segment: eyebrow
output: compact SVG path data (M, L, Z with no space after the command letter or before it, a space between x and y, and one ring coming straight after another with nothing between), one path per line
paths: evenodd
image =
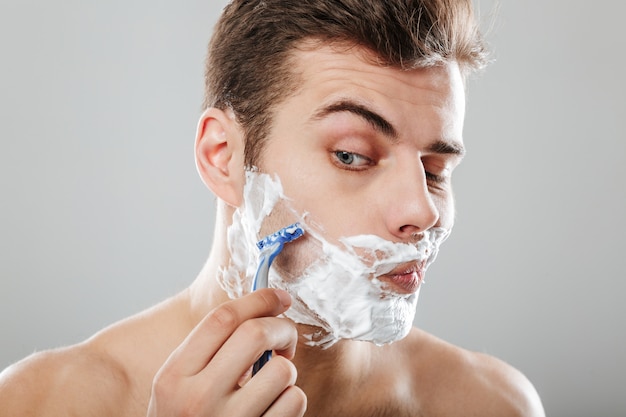
M437 140L428 147L428 151L439 154L448 154L455 155L461 157L465 156L465 150L464 146L460 143L456 141Z
M393 142L397 142L399 135L393 125L382 116L364 105L347 99L343 99L323 107L314 113L312 120L319 120L333 113L348 112L358 116L362 118L377 130L389 138ZM465 149L463 145L456 141L438 140L428 146L427 150L433 153L455 155L461 157L465 155Z
M333 113L348 112L356 115L362 118L377 130L394 141L396 141L398 137L397 131L390 122L388 122L385 118L361 104L348 100L342 100L331 104L330 104L320 109L314 114L313 119L319 120Z

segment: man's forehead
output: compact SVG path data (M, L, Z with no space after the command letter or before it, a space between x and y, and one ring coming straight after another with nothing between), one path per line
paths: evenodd
M401 98L403 94L412 94L411 88L420 90L422 94L427 94L430 90L440 96L460 96L464 101L464 79L458 65L455 61L451 61L427 67L420 67L412 69L403 69L386 64L372 51L362 46L345 43L326 43L309 41L301 43L298 47L294 48L291 58L291 70L297 78L297 89L291 93L295 94L303 88L316 90L324 83L332 82L335 88L341 88L345 85L356 84L368 86L386 92L390 97ZM385 89L395 85L397 91L389 91Z
M374 68L391 69L407 73L412 73L435 72L443 75L448 72L458 72L462 81L465 82L463 74L457 61L453 59L445 60L440 60L427 65L416 65L406 68L391 64L383 57L371 49L353 42L343 41L325 41L314 39L306 39L296 43L291 52L292 62L296 70L302 71L311 67L311 63L323 63L322 58L325 61L331 62L334 57L337 62L343 60L352 60L370 65ZM443 76L440 82L446 82Z

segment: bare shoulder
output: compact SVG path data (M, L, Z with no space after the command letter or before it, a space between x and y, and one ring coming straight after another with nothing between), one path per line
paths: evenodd
M466 350L453 345L419 330L415 329L409 337L408 344L419 348L420 360L414 359L416 376L420 380L427 377L428 383L419 386L429 395L425 398L436 399L427 402L431 412L425 415L461 415L528 417L546 417L538 394L531 382L518 370L501 360L485 354Z
M0 373L0 415L14 416L91 415L113 415L120 410L111 408L125 403L125 393L128 386L128 380L125 372L114 360L92 348L90 344L80 344L69 347L36 353L9 367Z
M184 307L185 303L183 297L173 297L157 305L105 328L86 341L72 346L36 353L9 367L0 374L0 416L105 416L114 415L118 417L144 415L150 395L150 389L154 375L174 348L185 338L194 323L187 323Z

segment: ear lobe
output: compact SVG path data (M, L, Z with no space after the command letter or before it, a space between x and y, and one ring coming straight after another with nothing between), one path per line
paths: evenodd
M197 169L203 181L212 191L216 196L232 206L238 206L242 203L243 187L245 177L243 163L243 135L233 115L217 108L210 108L203 113L198 124L195 146L195 156Z

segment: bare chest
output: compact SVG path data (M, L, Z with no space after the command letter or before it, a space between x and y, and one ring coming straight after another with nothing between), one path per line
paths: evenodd
M378 384L374 383L369 387L362 386L362 390L354 389L349 394L338 390L321 396L308 398L308 408L305 417L422 417L419 404L415 397L408 395L408 386L405 391L399 390L397 386L387 384L382 382Z

